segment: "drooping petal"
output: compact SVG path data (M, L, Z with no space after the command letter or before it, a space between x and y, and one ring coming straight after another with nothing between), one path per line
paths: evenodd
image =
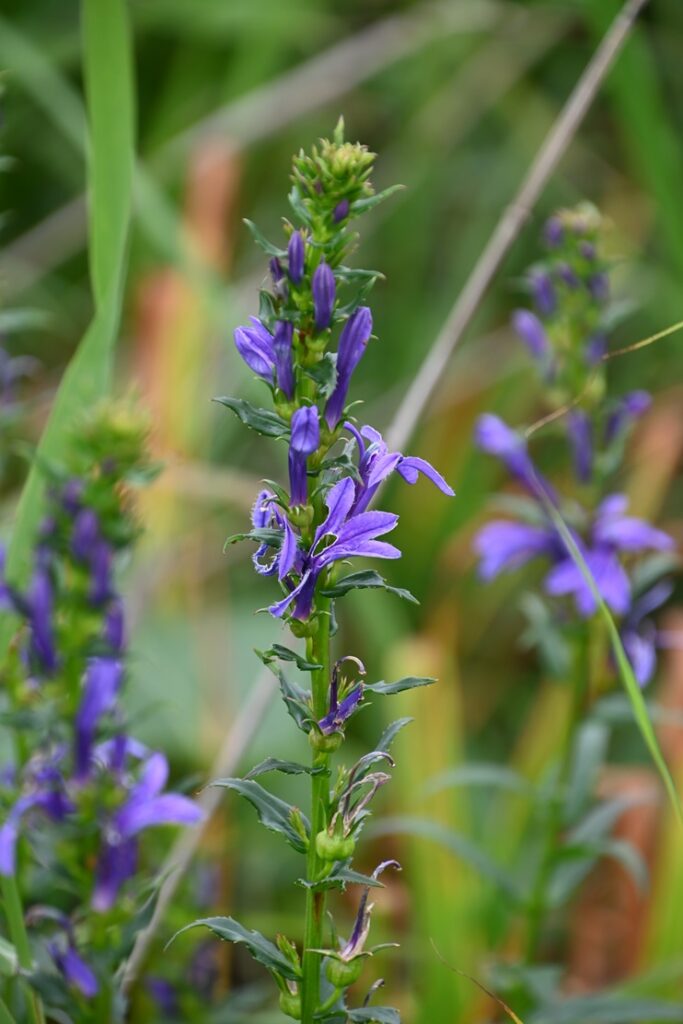
M416 484L419 472L433 483L447 496L454 496L455 492L436 469L428 462L422 458L411 456L402 458L397 468L399 475L410 484Z
M656 659L655 632L653 628L644 632L638 632L634 630L623 630L622 635L622 642L637 681L641 687L646 685L653 676L656 666Z
M328 735L341 729L349 718L357 708L363 697L363 689L362 684L358 684L345 698L322 719L318 722L318 726L323 734Z
M337 537L350 512L354 501L355 489L353 480L349 477L345 477L334 485L328 493L325 500L328 511L328 515L322 524L317 528L314 539L313 549L323 537L330 535Z
M557 299L554 286L548 273L544 271L535 271L530 276L530 281L532 293L536 307L541 315L545 317L552 315L556 309L557 303Z
M602 545L610 545L621 551L670 550L676 546L672 537L641 519L627 516L615 517L603 518L597 520L595 524L593 534L595 542Z
M171 824L191 826L196 824L203 818L203 812L197 803L185 796L174 793L167 793L146 801L130 800L116 815L116 824L122 836L127 839L132 837L148 827Z
M298 539L288 519L285 516L284 525L284 534L280 553L278 561L278 576L281 581L291 571L294 566L297 553Z

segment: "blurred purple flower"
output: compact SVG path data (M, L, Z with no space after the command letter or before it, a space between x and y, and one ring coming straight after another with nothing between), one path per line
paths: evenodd
M531 292L537 309L541 316L546 317L551 316L555 311L557 304L557 299L554 287L550 276L547 272L538 270L531 273L530 280Z
M593 446L592 423L587 413L583 410L576 409L569 412L567 419L567 427L569 440L573 451L574 471L577 479L582 483L587 483L592 478L593 462Z
M517 569L536 557L543 556L553 557L562 551L561 543L552 527L541 527L505 520L500 520L487 523L475 536L474 547L479 559L479 572L482 579L491 580L503 572Z
M85 998L92 999L98 994L99 986L95 973L79 954L70 940L65 950L60 948L56 942L49 943L48 950L55 965L63 975L67 983L80 991Z
M674 589L670 582L661 581L635 600L621 627L622 641L637 681L641 686L645 686L651 679L656 667L656 653L659 642L659 637L654 623L649 616L669 599Z
M123 668L119 661L107 658L91 659L86 671L82 697L75 719L74 755L75 769L75 777L83 781L90 773L95 735L101 718L114 708L123 676Z
M261 575L269 576L277 572L280 579L284 578L294 565L297 554L297 538L288 519L276 504L275 495L266 489L259 493L252 509L252 524L255 529L276 529L282 531L282 539L279 549L275 549L275 553L269 562L261 562L262 557L270 550L271 546L268 542L261 543L252 558L255 569Z
M333 219L334 223L338 223L347 218L350 210L350 203L348 199L344 198L335 206L333 213Z
M605 428L605 441L608 445L619 435L650 408L652 401L650 394L644 390L636 390L624 396L608 418Z
M531 355L538 360L544 360L549 353L549 344L545 329L539 318L529 310L523 309L513 311L512 320L513 328L518 336L527 347Z
M564 228L559 217L555 216L551 216L545 223L543 231L543 237L547 247L553 249L559 247L562 243L564 239Z

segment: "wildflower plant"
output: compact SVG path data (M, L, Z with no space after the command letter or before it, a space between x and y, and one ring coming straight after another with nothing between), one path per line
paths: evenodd
M145 424L129 405L102 404L82 422L72 439L68 463L43 467L47 480L47 503L34 550L31 578L26 591L4 582L0 594L4 613L13 615L20 624L3 669L3 725L12 729L14 756L1 775L0 877L11 938L16 948L30 943L32 968L24 973L31 995L13 992L12 1019L42 1021L41 999L55 1018L78 1022L123 1020L124 1005L117 993L119 971L146 916L152 895L151 878L140 874L141 836L153 825L197 823L201 815L196 804L185 795L166 791L169 768L165 755L147 748L133 736L120 700L127 676L127 642L124 609L116 581L116 565L128 554L138 534L130 490L154 471L145 454Z
M480 576L485 582L528 565L540 570L540 586L524 595L521 606L528 622L521 642L536 651L545 672L570 684L569 714L551 780L536 791L535 833L526 852L523 897L528 926L523 972L515 977L518 986L524 978L528 1008L538 1007L539 977L530 969L549 954L559 960L557 914L575 892L600 854L619 859L640 885L647 873L638 851L627 843L613 841L610 832L623 809L623 798L595 809L595 782L607 749L609 715L600 717L600 701L613 687L617 669L598 597L612 614L636 680L644 687L654 676L661 637L652 616L673 592L668 577L676 566L673 537L629 511L627 499L614 482L623 469L626 441L634 425L651 403L644 390L613 396L607 374L609 328L616 316L610 297L609 264L602 255L604 226L596 209L584 204L555 214L543 228L544 258L532 267L525 281L533 307L516 310L511 324L537 366L549 412L539 423L553 445L553 455L565 451L563 469L551 481L536 467L527 438L535 431L517 431L493 414L484 414L476 424L476 441L480 449L500 460L516 484L517 493L498 498L507 515L484 524L474 539ZM516 1007L525 1012L518 987Z
M288 446L288 487L268 480L253 505L251 530L230 540L249 540L257 546L252 558L258 574L271 578L277 589L267 610L305 644L305 654L278 643L259 655L278 677L284 703L297 728L307 737L311 750L311 764L295 764L270 757L242 779L220 779L215 784L233 789L253 804L264 826L281 834L304 859L301 882L306 891L303 945L279 934L274 942L228 917L199 920L221 938L243 943L275 979L283 1012L300 1021L397 1021L397 1012L386 1007L350 1006L348 990L360 977L366 959L379 949L368 944L372 889L381 885L380 874L398 863L385 860L367 877L353 869L353 857L374 796L388 780L393 761L387 748L402 722L390 727L374 749L352 764L334 764L352 719L371 695L392 694L433 680L410 677L391 683L367 683L363 661L349 654L332 655L336 603L343 595L356 588L391 588L377 570L354 568L356 558L395 559L402 553L385 537L396 527L397 515L369 508L379 486L395 472L411 485L423 475L448 496L454 492L439 473L424 460L390 451L378 430L358 420L350 395L351 380L369 344L374 344L372 314L365 301L380 273L348 267L346 260L357 242L352 223L394 191L375 194L370 179L375 156L362 145L345 142L341 120L332 139L294 158L290 202L293 218L284 222L286 245L273 245L248 221L253 236L269 257L270 283L260 293L259 315L235 331L235 345L247 365L262 382L272 407L257 407L239 398L218 398L249 427ZM273 771L310 775L311 797L308 815L271 794L256 778ZM351 884L361 886L357 917L345 940L339 940L326 915L328 892ZM295 667L311 681L304 687L290 681L289 670Z

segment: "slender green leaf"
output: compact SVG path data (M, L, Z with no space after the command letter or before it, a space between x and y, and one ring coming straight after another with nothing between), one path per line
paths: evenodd
M283 661L294 663L302 671L316 671L321 669L322 665L309 661L296 652L280 644L273 644L268 650L256 652L262 661L267 664L272 660L278 658Z
M225 778L212 781L210 786L228 788L238 793L250 802L255 808L262 824L270 830L282 834L294 849L302 853L306 853L307 845L303 838L293 824L293 815L297 813L295 808L267 791L259 784L251 780L235 778ZM305 818L301 816L306 830L310 833L310 826Z
M300 977L293 965L280 951L276 946L257 931L247 929L231 917L210 917L212 918L199 919L184 927L174 934L168 945L175 941L178 936L191 929L202 926L209 928L216 936L225 941L230 941L236 944L242 943L246 945L254 959L263 965L269 970L296 982Z
M403 816L381 819L369 828L373 837L388 835L409 835L429 839L448 849L494 885L515 903L523 903L523 895L516 880L511 874L491 860L488 855L469 840L458 833L439 824L422 818Z
M460 765L443 773L428 781L424 791L431 794L447 788L470 787L490 787L528 795L533 794L534 788L526 779L510 768L494 763L474 763Z
M431 685L435 683L437 679L430 677L411 677L403 678L391 683L387 683L382 681L376 683L363 685L365 690L384 695L391 695L400 693L412 689Z
M291 775L298 775L303 774L314 775L326 773L326 769L321 766L313 768L309 765L305 765L295 762L283 760L275 757L268 757L259 763L246 774L245 779L252 779L264 774L275 771Z
M376 746L376 752L387 752L399 731L415 720L411 717L404 717L390 724L383 732Z
M355 589L378 588L385 590L413 603L418 604L417 600L408 590L391 586L379 573L373 570L362 570L353 573L339 580L333 586L320 590L323 596L335 598L342 596Z
M683 825L683 810L673 779L660 748L649 716L644 698L624 649L618 629L611 614L600 593L592 574L571 533L554 504L549 500L542 487L538 483L536 491L575 563L592 594L606 626L620 677L631 703L637 724L663 781L672 805L681 825Z
M221 396L213 400L218 403L233 411L243 423L261 435L273 437L283 437L288 434L289 428L286 422L278 415L272 411L256 407L244 399Z

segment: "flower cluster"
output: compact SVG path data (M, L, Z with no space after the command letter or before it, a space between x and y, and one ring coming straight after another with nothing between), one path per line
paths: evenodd
M302 951L281 935L276 946L227 917L202 921L221 937L248 944L254 956L270 970L280 990L280 1005L285 1013L304 1022L344 1019L346 990L360 975L370 921L367 888L349 942L338 947L333 937L326 943L323 910L327 891L354 881L377 887L379 874L393 862L383 863L367 878L351 870L351 860L374 795L390 777L385 769L393 764L387 749L395 729L350 769L339 767L335 784L330 787L331 757L343 742L345 728L368 694L388 694L432 681L412 677L389 684L365 682L365 668L357 658L346 656L332 663L330 648L335 600L354 588L390 587L374 569L346 570L347 562L357 558L397 559L401 551L384 538L397 526L397 515L369 508L381 485L395 473L411 485L422 475L448 497L454 492L445 479L425 460L391 451L378 430L355 420L348 397L353 376L373 338L373 317L365 299L380 274L348 267L345 259L356 241L350 223L393 190L375 196L369 179L375 157L362 146L345 143L341 121L332 140L295 157L290 201L295 222L285 221L286 244L278 248L249 225L255 238L270 257L270 287L261 291L259 316L235 330L234 341L240 356L267 388L275 409L258 408L241 399L218 399L258 433L285 441L288 451L288 488L268 481L253 505L250 531L231 540L249 539L257 545L252 561L258 574L277 578L282 593L267 609L307 643L305 656L277 644L260 656L277 674L288 711L313 748L313 765L293 768L312 775L311 819L273 796L253 778L269 770L293 771L292 765L270 758L244 778L218 781L253 802L263 822L306 856L306 909ZM285 661L311 676L310 690L291 683L277 663Z
M2 607L21 621L5 675L8 699L6 717L16 736L16 756L1 795L7 812L0 830L0 875L22 877L22 891L52 891L56 905L31 907L27 920L42 933L49 932L46 948L66 985L88 999L113 984L112 953L118 941L113 937L134 907L122 898L138 869L140 835L152 825L193 824L201 817L196 803L182 795L165 791L169 768L165 755L150 750L130 736L120 699L126 673L126 642L123 604L115 582L115 560L129 549L138 531L131 513L128 482L150 472L143 455L144 427L127 406L105 406L81 426L69 470L51 470L46 514L41 523L30 582L25 592L5 581L1 590ZM95 962L87 964L78 950L87 947ZM106 949L107 970L100 970L96 961ZM21 844L30 845L32 857L19 856Z
M660 578L672 565L673 538L641 519L628 514L627 496L612 490L612 475L622 462L625 441L632 426L650 405L650 395L636 390L614 401L605 397L606 381L594 368L606 350L605 324L609 316L609 281L605 263L599 256L599 214L585 204L572 211L561 211L547 222L543 235L551 259L531 270L529 280L536 311L518 309L513 316L513 326L541 366L553 400L565 402L571 408L555 421L569 441L577 493L566 499L535 469L525 438L492 413L481 416L476 429L477 445L500 460L529 496L517 504L518 518L492 521L483 527L474 539L480 574L486 580L535 560L544 560L547 569L542 589L553 602L555 621L571 621L570 609L583 620L596 613L595 595L548 514L548 502L561 512L602 599L621 623L622 639L640 685L647 683L655 670L657 633L648 616L668 598L671 587ZM581 407L576 407L575 397L582 397Z

